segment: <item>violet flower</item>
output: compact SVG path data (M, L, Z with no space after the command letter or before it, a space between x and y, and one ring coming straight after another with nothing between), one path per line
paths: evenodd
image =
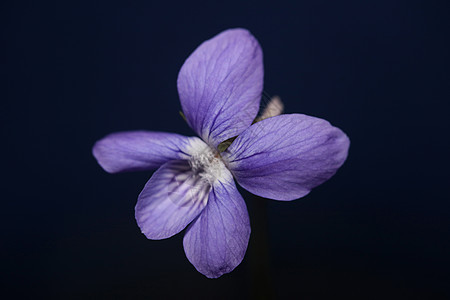
M349 138L339 129L332 126L325 120L300 114L286 114L268 118L252 124L258 112L263 85L263 66L262 51L257 41L246 29L231 29L223 32L200 45L185 62L179 73L177 83L182 109L187 122L200 137L187 137L171 133L140 131L123 132L111 134L98 141L93 148L93 154L101 166L109 173L158 169L149 180L138 197L135 214L138 225L147 238L156 240L168 238L180 232L187 226L183 242L186 256L199 272L210 278L216 278L233 270L242 260L246 251L251 230L246 205L235 184L233 177L243 188L259 196L284 201L293 200L307 195L310 190L330 178L345 161L349 145ZM225 151L219 151L217 146L233 137L237 137Z

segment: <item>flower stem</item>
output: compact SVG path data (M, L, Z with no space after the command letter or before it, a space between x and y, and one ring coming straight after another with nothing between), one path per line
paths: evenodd
M251 295L252 299L273 299L273 292L270 274L269 257L268 221L267 204L267 199L254 195L252 195L249 205L250 209L250 215L252 231L249 250L250 260L251 288L252 286Z

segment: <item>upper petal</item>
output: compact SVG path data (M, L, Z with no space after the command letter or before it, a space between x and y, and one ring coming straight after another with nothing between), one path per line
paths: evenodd
M93 148L93 154L97 161L107 172L114 173L128 171L148 170L157 168L167 161L175 159L186 159L189 155L190 148L195 144L203 143L198 137L187 137L171 133L140 131L130 131L128 132L120 132L111 134L96 142Z
M187 229L183 242L186 255L189 260L199 272L210 278L216 278L224 274L232 271L235 267L241 263L246 251L250 234L250 227L249 218L245 202L236 188L232 176L227 169L227 176L221 181L217 181L214 185L210 193L208 203L206 207L198 218Z
M209 144L214 147L224 140L236 136L250 126L258 111L263 85L263 70L262 51L257 41L246 29L232 29L225 31L201 44L187 59L181 69L178 76L178 90L183 111L191 128Z
M172 161L165 164L155 172L151 178L147 183L139 196L135 209L135 215L138 225L147 238L152 239L162 239L170 237L184 229L191 221L197 217L206 205L211 188L209 184L192 171L187 161Z
M300 114L291 114L273 117L256 123L239 136L222 155L236 178L239 184L252 193L264 197L279 200L292 200L304 196L309 193L311 189L329 179L345 161L350 143L348 137L339 129L332 126L325 120Z

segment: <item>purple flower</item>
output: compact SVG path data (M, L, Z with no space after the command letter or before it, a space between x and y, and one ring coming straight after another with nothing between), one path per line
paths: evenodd
M332 126L325 120L300 114L287 114L267 118L252 125L258 112L263 85L263 70L262 51L257 41L246 29L232 29L223 32L200 45L185 62L179 73L177 84L183 113L190 127L201 137L187 137L171 133L139 131L115 133L107 136L96 143L92 151L99 164L109 173L158 169L146 184L138 198L135 214L138 225L147 238L156 240L171 237L187 227L183 242L186 256L198 271L210 278L216 278L233 270L242 260L246 251L251 230L246 205L235 184L233 177L244 188L254 194L276 200L289 201L305 196L315 187L330 178L345 161L349 145L349 138L339 129ZM218 147L223 141L238 136L225 151L219 152Z

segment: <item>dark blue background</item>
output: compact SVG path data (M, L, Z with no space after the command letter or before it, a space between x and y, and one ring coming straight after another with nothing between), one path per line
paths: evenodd
M149 241L140 232L134 220L134 206L138 194L152 173L107 174L96 164L90 150L96 140L111 132L138 129L194 134L177 114L180 108L176 87L177 74L185 59L200 43L227 28L242 27L249 29L262 45L265 57L265 92L280 95L288 113L299 112L326 119L346 132L352 141L348 160L335 177L304 198L293 202L269 201L269 235L272 279L276 295L282 299L333 299L342 297L360 299L443 299L449 296L450 239L448 102L450 98L448 1L364 1L228 2L173 2L125 1L119 4L108 1L13 2L1 4L2 53L1 58L2 185L0 219L3 292L19 298L98 299L177 299L244 299L250 296L250 253L234 272L212 281L199 274L184 256L181 234L165 241Z

